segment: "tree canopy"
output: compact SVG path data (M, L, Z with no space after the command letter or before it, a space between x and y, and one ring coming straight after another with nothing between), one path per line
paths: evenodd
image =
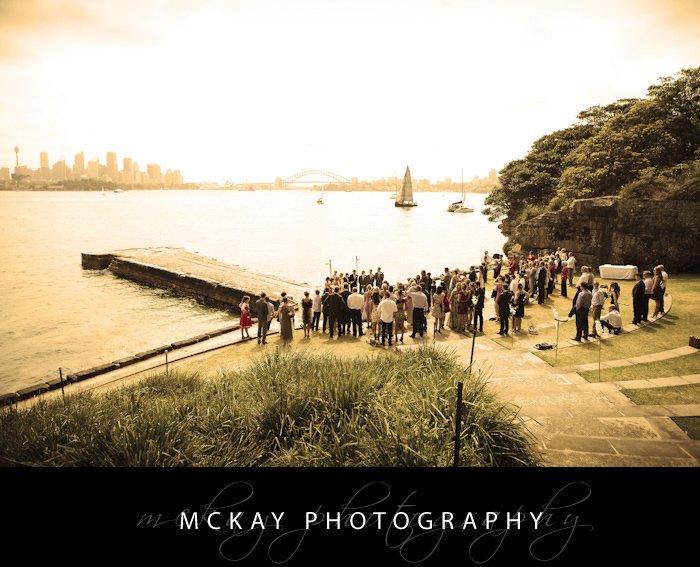
M645 99L622 99L606 106L595 106L578 113L576 124L538 139L524 158L509 162L499 173L501 185L488 196L484 212L492 220L503 219L517 223L546 211L554 211L578 198L617 195L652 198L668 198L681 189L686 192L700 183L700 68L682 70L675 77L664 77L649 88Z

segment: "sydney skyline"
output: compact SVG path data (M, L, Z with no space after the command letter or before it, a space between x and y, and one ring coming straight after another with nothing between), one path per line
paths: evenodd
M366 180L392 176L408 164L418 177L434 179L481 176L525 154L536 138L573 123L579 110L623 98L644 97L649 84L700 62L700 3L694 0L644 0L556 2L550 0L481 2L433 0L321 1L144 1L30 0L0 3L0 107L0 167L14 167L16 144L31 167L41 151L67 161L86 148L86 161L115 150L118 155L145 156L157 163L176 163L188 181L267 179L305 169L325 169Z

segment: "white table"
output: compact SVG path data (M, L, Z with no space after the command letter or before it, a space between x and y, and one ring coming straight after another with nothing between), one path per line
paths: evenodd
M611 279L634 280L638 270L637 266L631 265L617 265L605 264L599 266L600 277L604 279Z

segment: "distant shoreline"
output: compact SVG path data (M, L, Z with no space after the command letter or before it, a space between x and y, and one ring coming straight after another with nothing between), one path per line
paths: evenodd
M224 191L243 192L266 191L313 191L340 192L384 193L389 194L396 192L393 190L365 189L361 188L349 189L319 186L286 188L263 187L255 188L225 186L227 187L171 187L167 188L153 187L123 187L121 192L140 191ZM78 189L51 187L0 187L0 192L79 192L102 193L101 189ZM414 193L452 193L456 195L461 194L461 190L449 189L441 189L419 190L414 189ZM468 194L489 194L491 190L476 191L472 190L464 190ZM104 193L114 193L114 189L108 189Z

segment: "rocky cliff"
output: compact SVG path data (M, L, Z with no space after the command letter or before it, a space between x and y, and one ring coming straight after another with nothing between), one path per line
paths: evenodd
M588 265L596 269L601 264L632 264L642 268L649 268L662 262L668 271L678 272L700 267L700 199L659 201L616 197L599 197L601 198L575 200L568 206L556 212L543 214L515 226L502 226L504 232L510 236L509 245L521 246L522 251L552 249L560 246L576 255L578 266Z

